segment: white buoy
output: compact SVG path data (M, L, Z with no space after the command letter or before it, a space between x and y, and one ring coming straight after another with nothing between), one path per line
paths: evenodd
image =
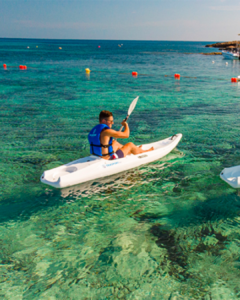
M215 63L215 61L212 61L212 63Z
M226 65L228 65L228 62L226 62Z

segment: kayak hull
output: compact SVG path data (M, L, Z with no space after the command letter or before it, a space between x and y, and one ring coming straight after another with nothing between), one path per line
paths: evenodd
M221 173L220 174L221 179L228 183L228 184L234 188L240 188L240 165L238 166L236 166L228 168L223 169Z
M131 154L126 157L120 159L110 160L106 160L99 157L93 155L83 158L74 161L67 164L44 172L40 178L41 182L47 184L56 188L64 188L99 178L113 175L151 162L159 159L165 156L173 150L177 145L182 138L182 134L178 134L163 140L156 142L148 144L142 145L142 149L146 150L154 146L154 150L149 152L143 153L136 155Z

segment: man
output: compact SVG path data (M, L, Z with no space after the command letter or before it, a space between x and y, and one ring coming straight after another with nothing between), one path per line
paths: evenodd
M100 112L99 119L99 124L94 127L89 133L88 138L90 145L90 150L91 154L99 156L107 160L121 158L125 157L130 154L134 154L134 155L154 150L153 147L148 150L142 150L142 146L137 146L130 142L125 145L124 146L112 138L119 138L124 139L129 137L130 133L129 127L126 121L124 119L121 123L125 130L122 132L111 129L114 123L113 114L110 112L105 110Z

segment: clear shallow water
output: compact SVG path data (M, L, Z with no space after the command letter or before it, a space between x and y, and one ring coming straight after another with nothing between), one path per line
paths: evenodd
M164 42L13 40L0 39L0 64L7 63L8 70L0 69L1 144L0 173L1 178L0 225L1 246L0 257L0 295L5 299L228 299L240 299L239 277L240 233L240 195L218 177L222 168L240 164L239 126L240 122L240 85L230 83L230 78L240 75L240 61L226 61L220 56L202 56L198 52L211 52L203 42ZM42 171L88 155L87 133L96 124L99 111L105 108L114 112L116 130L120 127L120 122L125 116L129 105L136 96L141 96L130 120L131 141L139 144L162 139L180 131L184 136L177 149L161 160L114 177L61 190L56 190L39 183ZM27 72L11 67L21 64L29 66ZM180 81L173 78L174 73L181 73ZM132 70L139 73L138 79L131 76ZM87 67L92 70L90 76L84 75Z

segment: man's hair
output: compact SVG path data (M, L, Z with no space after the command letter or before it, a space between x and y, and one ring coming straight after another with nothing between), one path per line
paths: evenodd
M100 123L103 119L110 118L108 117L113 116L112 112L105 110L104 110L100 112L99 117L99 121Z

